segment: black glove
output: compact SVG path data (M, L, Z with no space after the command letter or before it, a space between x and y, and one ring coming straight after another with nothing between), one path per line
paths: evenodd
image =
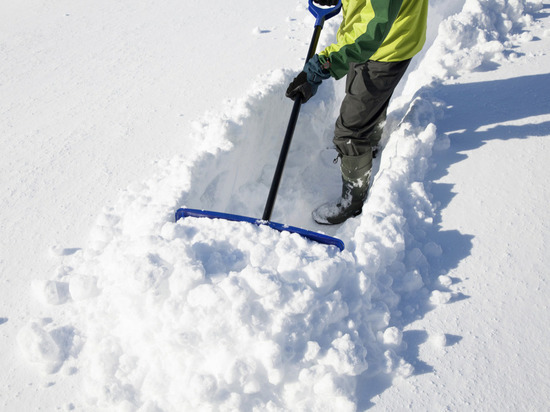
M315 94L317 87L313 91L314 87L307 81L307 73L303 70L289 85L286 92L286 97L295 100L300 94L302 97L302 103L306 102Z
M339 0L314 0L314 4L315 3L322 6L335 6L337 5Z
M295 101L299 94L302 96L302 103L307 102L312 96L316 94L318 88L322 81L327 79L331 76L329 72L322 67L318 55L314 55L305 65L303 70L290 84L286 92L286 96Z

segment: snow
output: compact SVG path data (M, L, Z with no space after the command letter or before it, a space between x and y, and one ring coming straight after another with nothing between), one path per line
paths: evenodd
M303 0L288 0L255 8L246 0L207 6L168 1L161 6L147 0L133 6L111 1L49 3L28 0L2 5L0 91L2 158L1 168L0 341L3 348L1 410L122 410L126 411L247 410L544 410L549 408L548 255L543 251L548 237L550 191L546 187L549 125L548 49L550 42L549 4L540 1L500 0L432 1L428 42L394 96L380 154L375 160L371 191L362 215L334 228L315 225L310 210L340 192L338 169L332 162L331 133L343 93L342 82L327 81L302 109L272 220L338 237L347 244L344 251L259 225L193 218L173 222L176 208L192 207L256 217L261 216L291 107L283 92L302 64L314 23ZM329 43L338 25L337 17L326 24L320 44Z

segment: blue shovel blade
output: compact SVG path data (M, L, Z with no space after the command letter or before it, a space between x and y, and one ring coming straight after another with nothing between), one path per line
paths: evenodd
M322 234L307 230L274 222L243 216L217 212L194 209L179 208L176 213L175 218L176 221L182 218L188 217L218 219L223 219L238 222L246 222L258 225L266 225L273 229L280 231L285 231L298 234L306 238L319 243L329 245L336 246L340 251L344 250L345 246L342 240Z

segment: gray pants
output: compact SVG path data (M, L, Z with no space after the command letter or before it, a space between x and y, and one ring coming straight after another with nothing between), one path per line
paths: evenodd
M394 90L404 74L411 60L398 62L384 62L370 61L360 64L351 64L346 81L346 95L341 104L340 115L336 121L334 143L339 154L343 156L357 156L365 154L377 146L382 134L383 123L386 118L386 113L389 102Z

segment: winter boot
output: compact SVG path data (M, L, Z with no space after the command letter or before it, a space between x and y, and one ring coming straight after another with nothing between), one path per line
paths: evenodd
M318 223L327 225L343 223L349 218L359 215L362 211L363 204L367 196L372 164L372 151L359 156L342 156L341 168L343 184L341 198L335 201L324 204L312 212L313 219Z

